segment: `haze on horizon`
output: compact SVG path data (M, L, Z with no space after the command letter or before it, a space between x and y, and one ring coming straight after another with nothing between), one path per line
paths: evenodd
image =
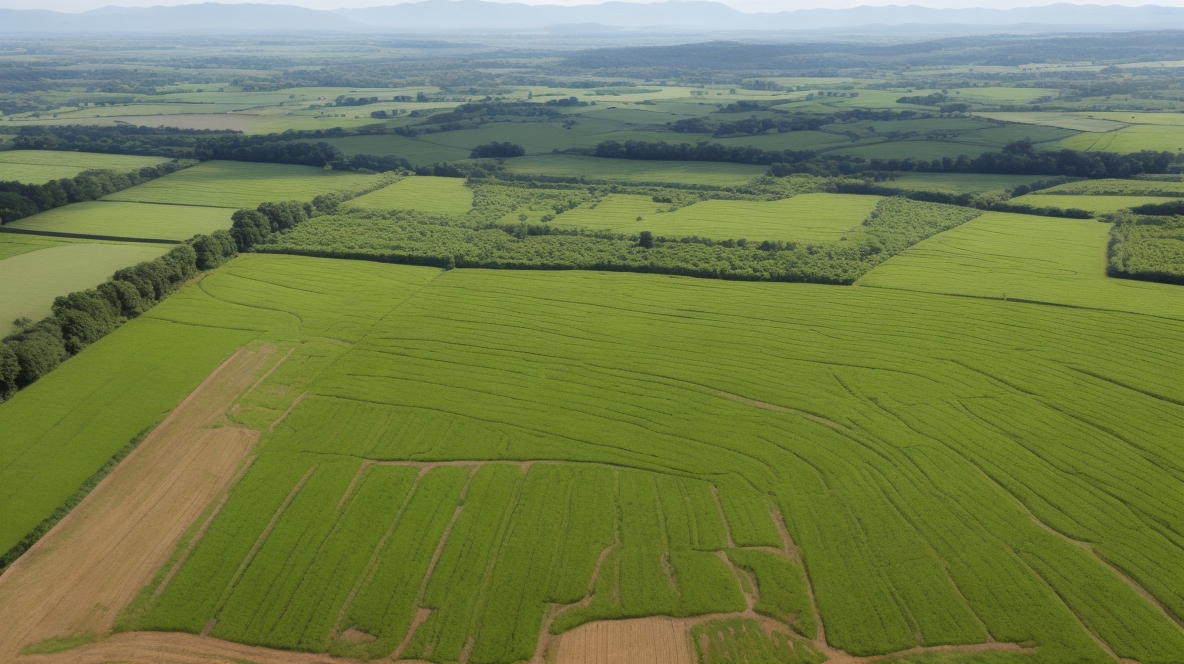
M997 9L1008 9L1056 4L1047 0L924 0L920 1L892 0L716 0L743 12L772 12L819 8L841 9L862 6L909 5L945 9L986 8ZM63 0L0 0L0 9L39 9L75 13L112 5L133 7L166 6L196 4L193 0ZM246 2L292 5L325 10L402 4L397 0L217 0L223 3ZM1071 4L1115 5L1136 6L1153 4L1163 6L1184 6L1184 0L1157 0L1153 3L1142 0L1097 0L1090 2L1067 0ZM599 4L599 0L490 0L495 2L504 1L535 5L566 5ZM625 0L633 2L650 2L662 0Z

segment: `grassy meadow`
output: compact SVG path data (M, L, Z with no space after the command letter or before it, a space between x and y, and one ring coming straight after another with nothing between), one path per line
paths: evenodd
M1153 196L1091 195L1044 194L1038 193L1022 195L1012 199L1008 203L1022 205L1030 205L1036 207L1055 207L1065 209L1076 208L1099 214L1113 212L1137 206L1169 202L1177 199L1169 197Z
M386 210L407 209L430 213L451 214L464 214L473 207L473 191L466 187L463 179L425 176L410 176L393 184L348 201L347 206L354 208Z
M89 242L42 242L39 237L32 244L27 236L0 235L0 282L11 285L0 291L0 336L5 336L13 330L12 322L18 318L27 318L36 321L50 314L53 298L75 291L93 287L107 279L118 269L160 256L168 250L169 246L142 243L124 244ZM20 283L19 289L11 286Z
M0 181L16 181L26 184L40 184L53 180L73 177L86 170L110 170L122 172L159 164L168 160L160 157L35 150L0 151Z
M330 171L306 166L222 161L210 161L107 196L105 200L113 201L229 208L252 208L265 201L298 200L310 200L317 195L338 191L352 191L366 188L376 182L378 176L355 173Z
M767 168L753 165L706 162L639 161L562 155L544 155L523 157L506 160L506 169L512 173L548 175L625 182L677 183L696 185L714 185L719 186L740 185L766 172Z
M140 203L97 201L79 203L54 209L10 223L8 227L30 231L128 238L142 238L181 241L198 234L206 234L221 229L230 229L230 211L224 208Z
M1004 213L988 213L954 229L925 240L865 274L858 285L990 298L1031 301L1094 309L1120 311L1184 320L1184 290L1171 285L1109 278L1105 275L1106 251L1110 226L1095 220L1060 219Z
M643 196L611 195L597 204L586 204L557 216L553 223L560 226L603 229L632 234L646 229L659 236L679 237L696 235L720 240L744 238L819 243L838 241L846 232L860 225L871 213L881 199L875 196L815 193L804 194L776 201L744 201L714 200L704 201L669 212L661 211L662 206Z

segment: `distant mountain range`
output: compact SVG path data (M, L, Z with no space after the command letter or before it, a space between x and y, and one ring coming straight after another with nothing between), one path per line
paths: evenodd
M481 0L429 0L365 8L324 11L286 5L211 3L141 8L107 7L75 15L42 10L0 10L0 33L121 32L281 32L304 31L329 32L500 32L549 30L570 31L580 25L590 29L719 32L837 31L867 27L964 26L1035 29L1088 30L1184 29L1184 7L1055 4L1041 7L1010 9L936 9L917 6L860 7L847 9L813 9L766 13L744 13L721 3L699 0L636 3L615 1L591 5L567 6L488 2Z

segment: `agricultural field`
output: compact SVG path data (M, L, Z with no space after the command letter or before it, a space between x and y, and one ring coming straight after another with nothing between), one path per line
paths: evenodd
M265 201L290 200L310 200L320 194L364 190L377 185L379 176L345 172L338 172L304 166L218 161L210 161L107 196L104 200L113 201L229 208L252 208Z
M645 161L610 159L562 155L541 156L506 159L505 168L512 173L550 175L612 181L633 182L676 183L725 186L742 184L765 173L766 167L740 164L700 162Z
M1176 200L1175 198L1154 196L1089 195L1044 194L1037 193L1024 195L1009 200L1010 204L1027 205L1038 207L1056 207L1064 209L1072 208L1085 210L1094 213L1109 213L1141 205L1161 203Z
M867 273L857 284L865 286L1057 304L1094 309L1120 311L1184 320L1184 290L1174 286L1140 281L1112 279L1105 276L1106 254L1110 225L1093 220L1061 219L1005 213L988 213L956 228L925 240Z
M0 283L21 284L20 288L9 287L0 290L0 337L13 332L13 320L26 317L35 322L49 314L54 298L67 293L96 286L112 275L118 269L157 257L168 250L169 246L143 243L123 244L88 242L55 242L3 233L0 237Z
M1115 500L1092 489L1134 472L1165 496L1177 491L1170 471L1130 447L1168 463L1178 455L1166 443L1182 425L1169 399L1179 399L1178 358L1145 344L1115 348L1112 340L1180 335L1178 324L1162 317L860 287L733 283L640 275L433 269L251 254L185 289L102 342L109 349L151 328L250 329L293 355L238 403L233 419L265 433L261 454L174 575L160 576L120 619L124 629L182 630L273 648L453 661L469 642L474 661L509 662L530 658L536 646L590 621L653 615L741 614L754 578L763 599L755 610L789 626L778 649L813 640L805 568L829 647L869 655L934 644L1024 643L1023 661L1108 661L1090 631L1122 657L1159 662L1184 648L1178 628L1109 567L1116 564L1167 606L1176 605L1173 549L1131 512L1172 518L1167 504L1133 492ZM789 537L806 567L781 557ZM1120 441L1109 431L1137 420ZM21 396L52 393L47 382ZM1090 293L1096 282L1063 286ZM23 401L0 405L1 418Z
M172 158L198 164L137 185L125 177L0 188L0 392L0 661L33 664L158 660L312 664L380 661L443 664L824 664L1184 664L1184 286L1183 218L1124 212L1134 206L1184 199L1184 73L1169 37L1008 35L911 43L847 44L649 43L650 36L563 30L515 37L357 35L238 39L16 40L0 60L0 179L39 184L95 167L125 172ZM1038 208L1086 210L1089 220L1000 212ZM90 293L114 272L169 253Z
M75 152L59 152L35 150L0 151L0 181L17 181L27 184L40 184L53 180L73 177L84 171L102 169L123 172L166 162L166 158L123 155L99 154Z
M207 234L216 230L231 228L230 212L227 208L100 201L79 203L54 209L10 223L8 228L56 234L166 240L181 241L198 234Z
M464 214L473 207L473 193L462 179L425 176L410 176L393 184L348 201L346 206L354 208L386 210L405 209L431 213L450 214Z
M719 240L745 238L756 240L780 240L814 244L837 241L847 232L860 225L871 213L881 199L875 196L813 193L770 202L752 201L708 200L671 211L663 211L664 207L643 196L629 195L612 195L595 204L586 204L557 216L553 224L560 226L611 230L631 234L648 229L655 235L671 237L698 236Z

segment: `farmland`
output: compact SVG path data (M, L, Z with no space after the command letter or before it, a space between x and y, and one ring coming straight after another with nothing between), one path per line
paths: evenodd
M645 34L566 30L525 35L229 37L29 39L0 51L0 182L0 217L0 475L0 660L32 664L126 661L533 663L835 664L1181 664L1184 659L1184 399L1184 158L1177 149L1184 66L1139 60L1184 52L1172 35L979 36L925 42L648 44ZM92 167L124 172L164 162L140 173L56 179Z
M470 637L483 662L514 661L532 653L548 603L577 603L593 584L592 603L557 613L552 631L608 617L734 612L745 607L739 581L711 552L725 550L736 565L755 570L766 611L810 634L796 567L745 547L782 547L779 517L802 554L830 645L864 655L927 645L997 640L1037 644L1037 658L1105 660L1079 620L1124 656L1154 661L1180 637L1169 620L1112 572L1109 561L1172 607L1177 580L1160 572L1173 556L1130 512L1169 515L1148 496L1112 504L1090 488L1132 471L1172 492L1170 474L1106 432L1134 412L1141 424L1126 435L1169 464L1176 453L1162 444L1182 425L1167 398L1179 398L1176 360L1148 346L1127 346L1116 356L1110 339L1180 334L1173 321L1124 313L861 288L790 286L792 298L770 297L788 287L589 273L450 271L287 257L247 256L180 293L112 336L110 342L168 322L271 327L261 334L296 348L287 364L241 402L236 420L264 429L303 394L188 559L159 595L132 613L128 627L198 631L214 618L214 636L270 646L380 656L402 646L418 606L434 609L405 645L405 655L449 662ZM1039 430L1042 460L1011 431ZM379 306L366 282L394 286ZM1084 365L1085 374L1055 370L1067 356ZM351 629L377 638L361 643L334 637ZM876 526L863 532L844 527L848 519ZM1116 623L1115 602L1136 621ZM929 442L924 455L911 450L920 435ZM1089 294L1093 282L1063 287ZM1092 542L1086 552L1061 537ZM821 321L829 330L825 338L810 330ZM327 333L347 345L316 340Z
M407 209L430 213L463 214L472 207L473 195L461 179L434 177L409 177L384 188L366 194L348 202L348 207L377 209L382 210Z
M374 186L378 183L376 176L353 173L343 173L299 166L218 161L211 161L108 196L106 200L128 202L231 208L253 207L264 201L297 199L308 200L318 195L338 191L354 191Z
M73 177L86 170L112 170L122 172L159 164L167 160L159 157L143 157L139 156L37 151L29 150L14 150L0 153L0 181L13 180L28 184L40 184L50 180Z
M184 240L195 235L230 228L230 211L225 208L103 201L105 202L86 202L54 209L11 223L7 227L32 231L63 234L170 240Z
M63 294L95 286L111 276L116 270L163 254L169 248L163 245L74 242L47 243L38 238L31 241L24 236L0 235L0 279L9 284L22 283L21 288L5 288L0 294L0 334L6 335L13 330L12 323L16 318L27 318L34 322L49 314L54 298Z
M660 207L640 196L613 195L598 203L585 205L559 215L555 220L556 225L607 229L623 232L649 230L655 234L675 237L695 235L719 239L744 238L799 241L805 243L819 243L837 241L846 232L860 225L875 208L880 197L818 193L800 195L774 202L722 201L705 201L670 212L660 211Z

